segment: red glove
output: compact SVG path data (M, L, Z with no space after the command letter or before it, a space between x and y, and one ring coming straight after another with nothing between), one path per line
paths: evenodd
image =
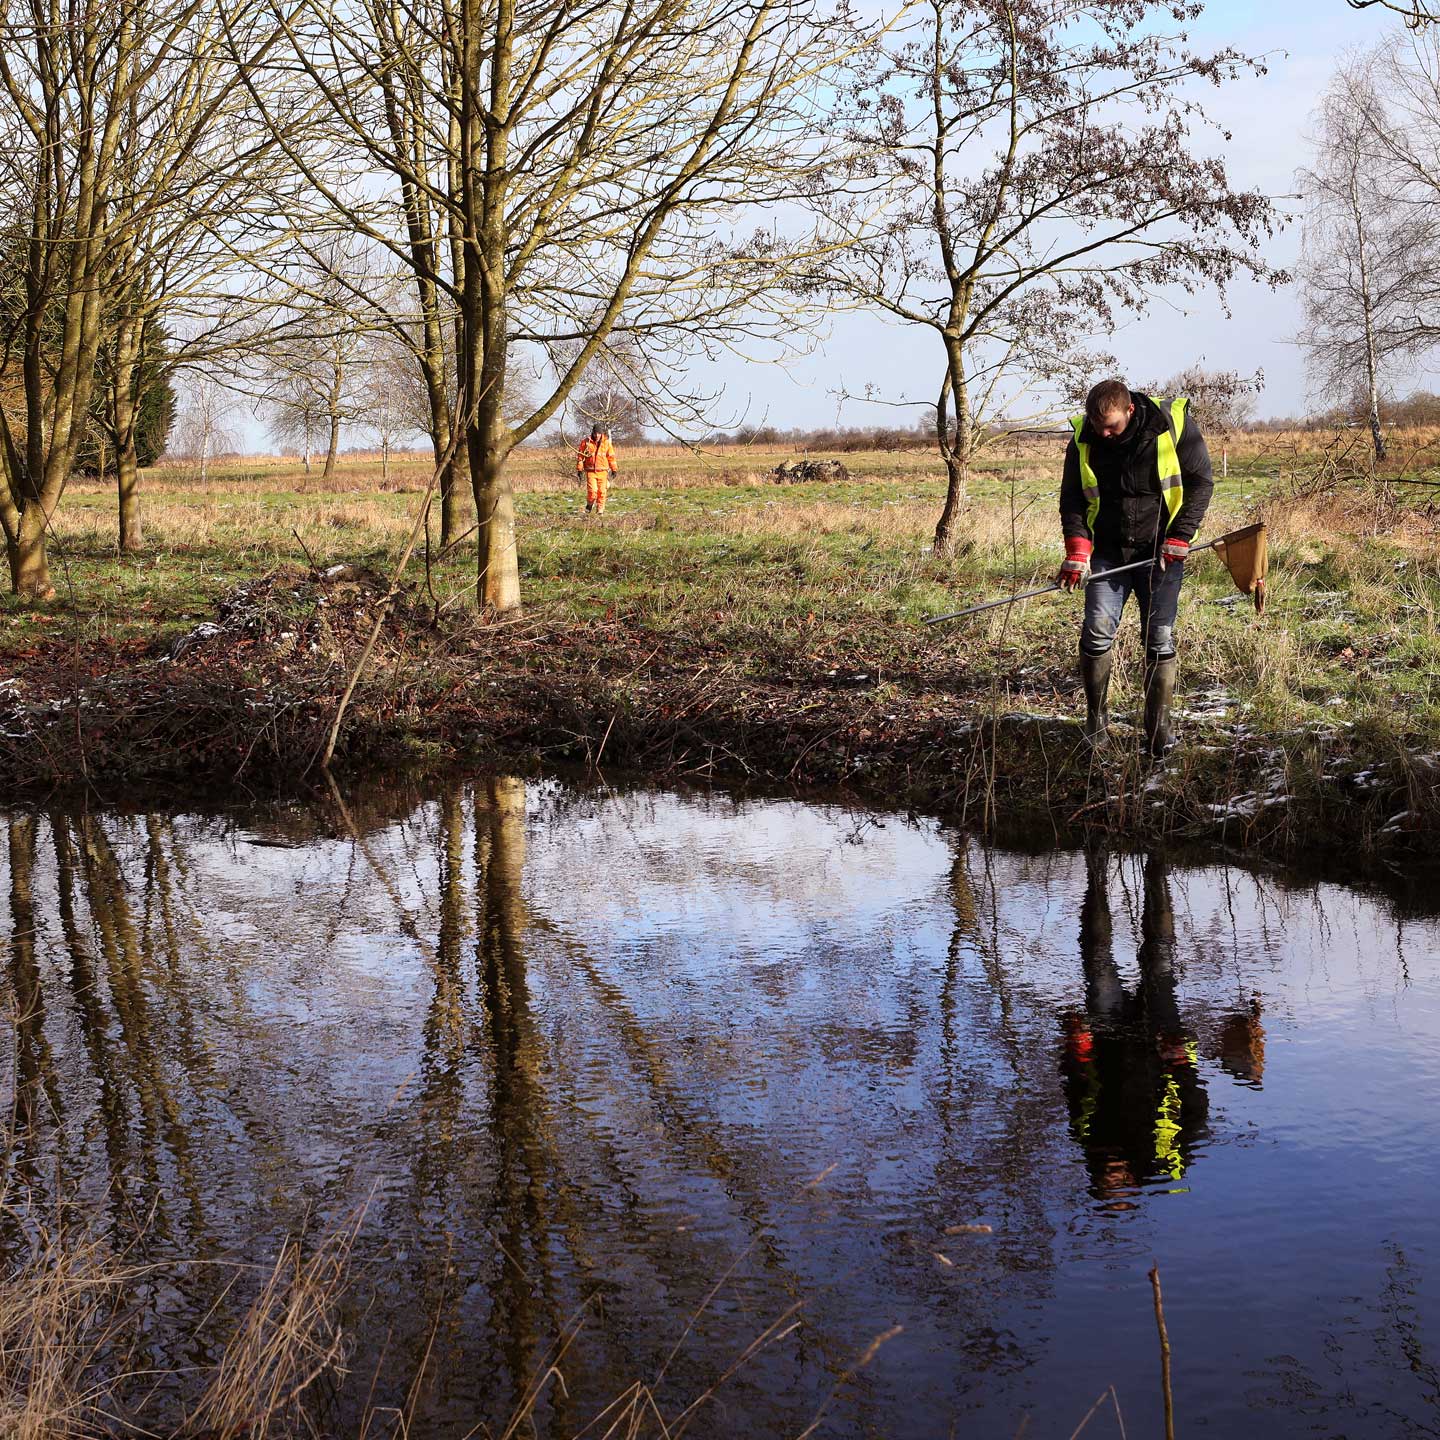
M1084 584L1090 573L1089 558L1094 547L1091 541L1082 537L1070 537L1065 540L1066 556L1057 577L1057 584L1063 589L1072 590Z
M1168 538L1163 542L1160 552L1160 565L1162 570L1166 568L1169 563L1181 563L1187 558L1190 542L1176 538Z

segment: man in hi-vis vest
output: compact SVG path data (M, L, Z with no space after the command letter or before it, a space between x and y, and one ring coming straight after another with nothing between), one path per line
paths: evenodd
M1121 380L1096 384L1087 397L1084 414L1071 419L1074 435L1066 448L1060 505L1066 556L1057 579L1068 590L1085 583L1085 615L1080 638L1080 663L1087 703L1086 736L1096 747L1104 743L1113 641L1126 600L1133 591L1137 599L1145 653L1145 738L1148 755L1159 759L1170 746L1169 714L1177 681L1175 626L1184 564L1189 545L1204 518L1213 491L1212 468L1206 445L1184 398L1163 399L1132 393ZM1151 564L1107 580L1105 571L1145 558Z

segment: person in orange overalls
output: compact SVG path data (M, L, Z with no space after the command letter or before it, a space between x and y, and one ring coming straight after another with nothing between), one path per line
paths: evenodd
M577 473L585 476L587 491L586 512L603 515L607 496L609 477L619 471L613 446L606 430L596 425L587 437L581 442L577 456Z

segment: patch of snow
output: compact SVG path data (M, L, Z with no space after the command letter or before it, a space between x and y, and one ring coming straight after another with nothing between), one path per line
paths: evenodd
M164 655L163 660L169 662L177 660L196 644L223 634L223 626L214 622L206 621L176 639Z

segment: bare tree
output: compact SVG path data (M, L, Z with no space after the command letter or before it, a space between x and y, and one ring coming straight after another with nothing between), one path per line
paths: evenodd
M1346 0L1350 8L1361 10L1378 6L1384 10L1403 16L1411 29L1419 30L1440 19L1440 10L1426 0Z
M1313 135L1316 165L1298 177L1307 201L1302 272L1303 328L1299 337L1315 389L1332 403L1348 405L1361 396L1377 460L1386 457L1380 400L1387 374L1398 359L1424 346L1416 325L1417 307L1429 293L1440 252L1440 234L1427 207L1413 203L1395 153L1406 146L1376 84L1375 57L1356 57L1340 67L1321 101Z
M213 199L217 161L227 176L254 171L255 143L228 124L226 107L236 92L235 53L254 59L251 0L238 0L223 38L213 7L197 0L161 5L152 0L81 7L62 16L42 0L5 0L0 15L6 39L0 50L0 126L11 140L0 152L0 206L19 218L23 239L3 337L7 352L19 354L24 381L24 421L16 426L0 408L0 514L14 592L31 598L52 595L45 541L92 413L102 343L113 337L121 487L134 489L133 434L136 377L143 370L144 326L157 315L150 302L167 288L155 278L176 252L154 245L162 213L183 217L173 235L194 233L207 186ZM260 135L260 153L272 145L268 134Z
M411 346L398 344L390 335L378 334L368 338L359 361L361 380L358 392L357 418L376 435L382 454L382 481L387 479L390 452L400 437L429 431L430 416L426 399L419 366Z
M267 372L256 409L265 415L269 434L279 446L299 452L307 476L311 473L314 453L323 445L330 426L329 407L329 389L333 378L323 346L297 341L284 347L272 347L266 357Z
M121 131L116 166L126 194L146 196L146 204L109 229L102 374L105 391L104 423L116 457L120 550L135 551L142 543L136 438L143 387L185 368L212 365L248 343L259 286L255 263L286 241L285 211L294 182L281 154L254 114L234 61L253 62L271 36L254 35L254 8L237 12L228 33L211 7L198 12L187 45L158 65L147 95L132 94L127 122Z
M1159 397L1185 396L1190 401L1189 412L1207 437L1220 442L1222 475L1228 475L1228 441L1254 421L1257 397L1264 389L1264 373L1259 370L1248 376L1233 370L1211 370L1194 363L1157 384L1147 383L1134 387L1147 394ZM1083 404L1083 392L1072 396L1077 409Z
M337 10L324 0L302 0L272 16L292 42L288 62L308 81L311 104L325 115L325 132L298 137L286 111L267 107L288 154L343 223L387 249L413 276L429 356L442 346L450 316L454 405L479 523L477 599L498 612L521 604L513 496L504 470L509 453L558 414L612 333L642 335L652 351L708 334L739 338L763 328L761 303L787 275L798 245L740 228L746 208L794 194L816 169L809 99L835 46L805 0L645 0L621 6L538 0L417 0L401 18L381 0L361 0ZM527 415L506 417L514 359L559 344L577 347L572 361L552 374ZM380 197L346 182L358 167L387 176L391 189ZM776 318L766 334L794 327Z
M1429 361L1440 340L1440 294L1433 281L1440 264L1440 31L1427 30L1422 34L1396 37L1381 46L1363 67L1371 92L1381 98L1362 111L1367 123L1364 140L1374 171L1371 191L1394 201L1393 225L1380 233L1390 263L1386 344L1417 362Z
M236 446L236 434L232 422L239 406L234 393L202 372L189 376L167 455L194 460L198 465L198 478L202 484L207 480L210 460Z
M1224 81L1250 65L1238 52L1195 55L1183 35L1158 28L1181 11L1156 0L921 0L884 48L865 56L838 109L833 127L851 156L818 202L841 247L814 276L817 288L931 331L937 341L936 439L948 473L947 498L934 535L939 554L953 550L973 457L991 415L1014 412L1026 387L1063 391L1102 361L1086 351L1089 337L1110 331L1120 310L1142 311L1163 288L1220 287L1240 273L1278 280L1258 252L1273 223L1272 206L1262 195L1231 189L1222 163L1200 151L1190 130L1203 116L1183 88L1193 80Z
M1185 368L1159 384L1138 386L1145 393L1158 396L1185 396L1191 401L1189 411L1206 435L1228 438L1245 429L1254 418L1257 397L1264 389L1264 372L1258 371L1248 376L1233 370L1210 370L1198 363Z
M259 369L258 406L269 415L271 434L302 449L307 475L315 442L323 439L326 457L321 478L328 480L334 476L343 426L363 415L365 401L356 375L369 337L352 303L352 296L369 292L371 281L355 249L330 236L316 246L301 240L296 249L294 266L287 274L290 290L267 325L268 338L254 347L252 369Z
M609 432L615 441L634 444L644 441L646 427L660 406L656 398L656 381L638 344L628 337L622 337L595 356L570 402L570 409L585 429L598 425Z

